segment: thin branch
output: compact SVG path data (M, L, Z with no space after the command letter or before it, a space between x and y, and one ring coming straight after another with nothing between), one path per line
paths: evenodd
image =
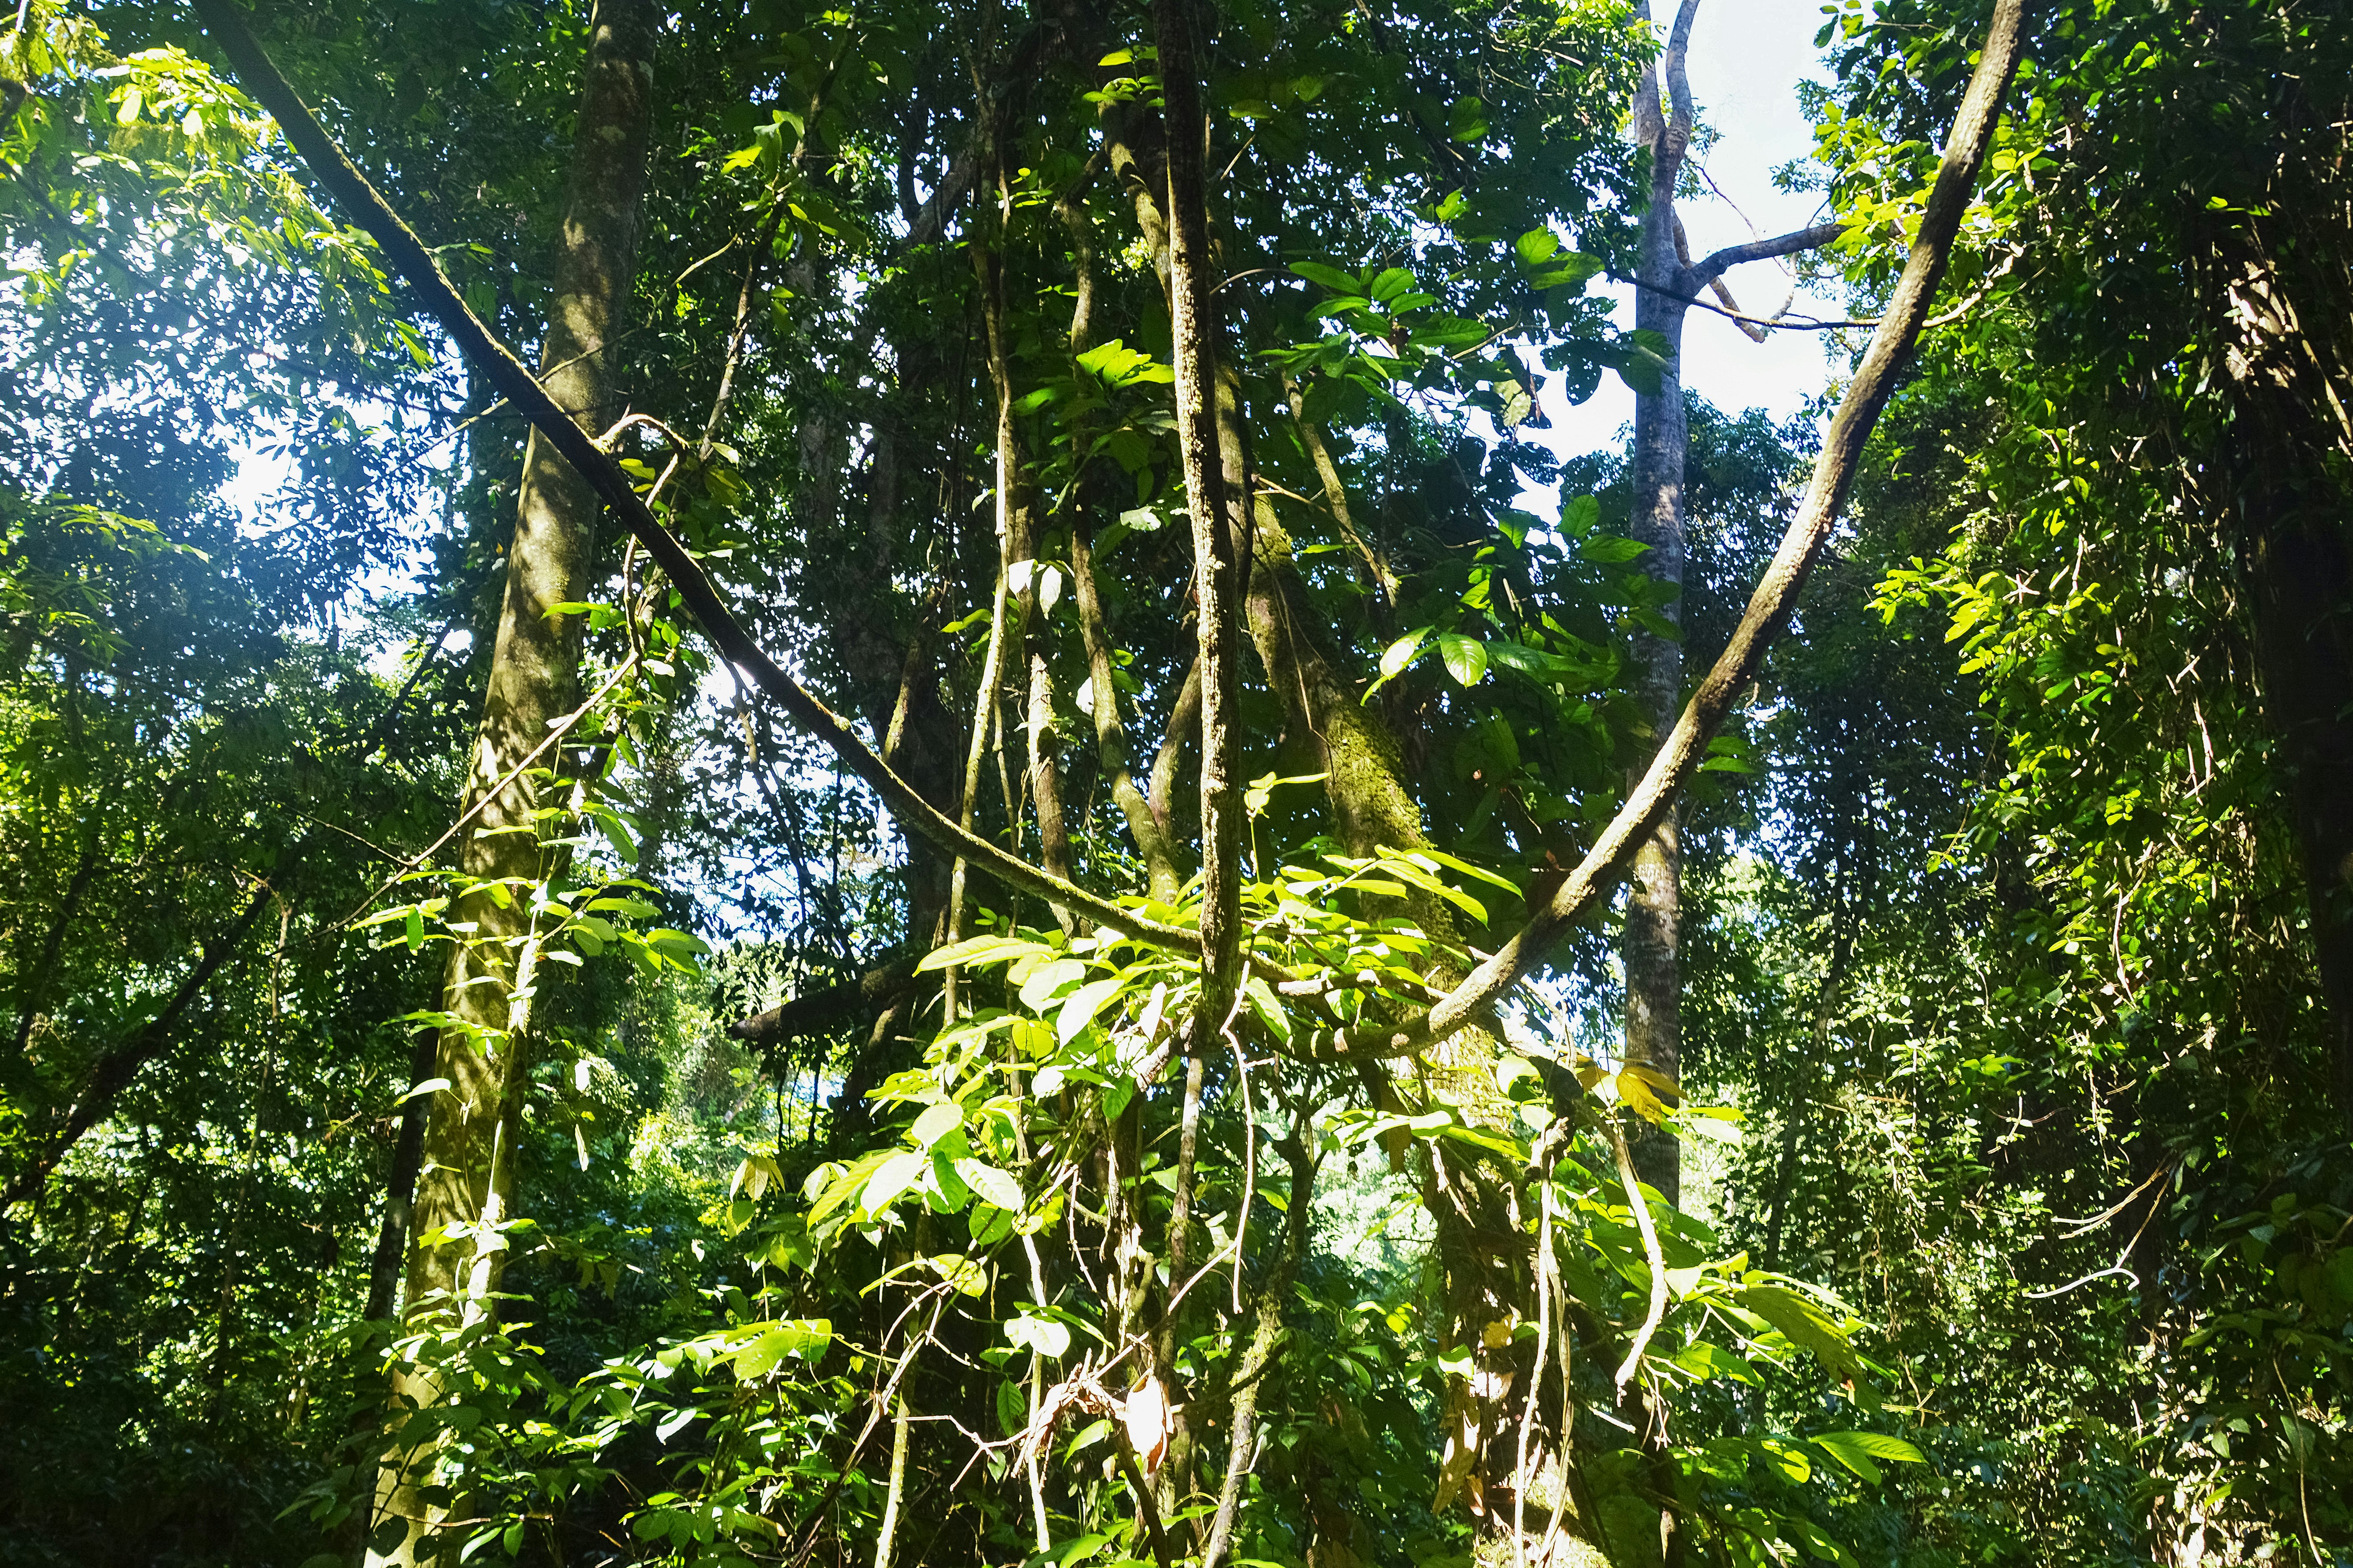
M100 1058L66 1116L63 1126L0 1193L0 1212L39 1193L51 1171L79 1138L111 1110L116 1098L146 1063L167 1047L180 1016L236 950L273 896L269 885L257 880L248 901L228 928L203 949L199 959L159 1014L121 1044ZM281 859L285 865L298 864L301 845L299 841Z
M349 925L404 877L423 866L552 748L559 744L582 718L586 717L606 695L635 668L638 657L633 653L576 710L551 725L548 735L459 817L443 835L417 855L400 863L400 869L373 890L338 925Z
M754 243L753 252L747 262L741 285L720 382L697 451L699 460L708 460L715 447L718 431L732 394L746 336L761 264L771 253L785 209L784 202L776 202Z
M1823 320L1809 317L1790 317L1781 312L1770 317L1759 317L1717 305L1693 292L1651 284L1613 268L1605 273L1615 282L1710 311L1741 324L1773 330L1820 331L1878 328L1886 318ZM1921 322L1922 331L1955 319L1950 313Z
M2050 1290L2023 1292L2023 1299L2032 1300L2051 1300L2072 1292L2084 1286L2107 1277L2122 1277L2127 1279L2136 1289L2140 1286L2137 1276L2120 1265L2104 1268L2080 1278L2063 1286Z
M1173 705L1150 773L1149 801L1155 815L1165 826L1173 821L1173 796L1186 743L1198 738L1201 686L1200 666L1198 657L1191 663Z
M1204 146L1205 112L1194 46L1195 17L1187 0L1154 0L1151 11L1166 105L1171 350L1178 441L1193 538L1201 689L1200 786L1201 898L1198 941L1201 972L1193 1042L1197 1052L1207 1046L1206 1033L1226 1015L1238 981L1240 926L1239 915L1240 817L1237 741L1240 699L1238 539L1247 529L1248 491L1229 497L1216 414L1220 359L1219 317L1210 292L1214 260L1208 238Z
M436 661L461 616L453 616L437 634L384 714L364 732L352 754L364 758L386 737L408 698Z
M1647 1312L1614 1378L1621 1399L1628 1385L1639 1373L1642 1355L1663 1319L1668 1298L1665 1260L1624 1133L1616 1115L1604 1115L1602 1121L1615 1157L1618 1173L1639 1231L1651 1279Z
M1152 804L1133 778L1128 743L1093 563L1091 531L1083 515L1074 520L1071 542L1071 565L1083 642L1088 659L1099 764L1145 864L1150 892L1155 900L1173 904L1181 884L1166 825L1155 814Z

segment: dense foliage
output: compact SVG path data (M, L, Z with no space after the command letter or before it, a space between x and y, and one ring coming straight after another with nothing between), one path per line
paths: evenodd
M1457 1034L1392 1047L1578 875L1661 742L1638 689L1662 637L1699 674L1727 647L1823 453L1816 424L1717 411L1588 285L1637 272L1657 115L1688 26L1612 0L677 6L639 0L147 5L27 0L0 39L0 1563L2342 1563L2353 1550L2353 812L2352 22L2328 5L2067 0L2030 5L2023 65L1942 289L1826 552L1682 800L1682 1081L1627 1060L1619 911L1597 907ZM1989 7L1832 7L1813 178L1844 232L1811 263L1878 314L1915 238ZM607 495L591 493L449 322L458 308L530 356L768 655L841 718L797 724ZM1685 415L1681 583L1645 568L1639 456L1559 451L1541 413L1615 377ZM432 253L450 297L384 245L224 29L242 28ZM1060 879L996 879L957 826ZM1646 1182L1660 1138L1681 1141L1678 1201Z

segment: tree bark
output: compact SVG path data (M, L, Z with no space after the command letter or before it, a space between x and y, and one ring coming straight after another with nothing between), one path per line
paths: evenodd
M527 894L500 900L480 889L453 906L454 921L478 922L473 939L454 948L440 1006L461 1022L440 1031L436 1068L449 1083L427 1106L405 1305L410 1314L448 1306L487 1317L504 1253L426 1239L450 1226L512 1218L521 1108L528 1088L528 1006L513 995L528 979L533 920ZM507 777L577 701L582 617L549 615L551 606L588 597L601 502L592 486L534 429L527 447L502 606L464 805L482 806L459 857L463 872L479 884L540 884L552 868L534 822L541 785L526 775ZM617 412L605 345L624 319L633 281L651 121L652 57L661 13L648 0L599 0L593 16L575 139L554 270L556 305L542 351L543 384L558 406L585 430L600 432ZM414 1563L443 1514L421 1492L433 1454L411 1449L389 1453L380 1477L370 1563ZM427 1373L396 1376L390 1417L439 1398L438 1382Z
M1693 110L1683 73L1685 50L1698 0L1682 0L1661 64L1668 87L1663 113L1657 74L1647 70L1638 94L1635 133L1651 155L1649 197L1641 233L1635 310L1637 329L1657 332L1667 342L1656 392L1637 393L1629 537L1649 547L1641 563L1651 578L1675 590L1658 613L1679 627L1686 560L1684 472L1689 434L1680 365L1686 306L1672 197L1692 131ZM1636 850L1621 941L1626 992L1624 1061L1673 1086L1680 1075L1680 809L1672 809ZM1632 640L1636 669L1631 695L1648 739L1655 745L1681 711L1683 668L1681 639L1638 630ZM1672 1205L1680 1202L1680 1150L1675 1136L1639 1121L1630 1129L1639 1174ZM1651 758L1647 751L1629 778L1630 791Z
M1239 979L1240 803L1236 786L1239 694L1238 537L1247 525L1237 510L1248 498L1229 496L1216 415L1219 356L1206 198L1206 121L1192 38L1193 16L1182 0L1155 0L1152 12L1166 100L1169 280L1176 417L1194 544L1199 657L1202 669L1200 769L1202 896L1200 921L1201 990L1191 1048L1201 1051L1225 1025Z

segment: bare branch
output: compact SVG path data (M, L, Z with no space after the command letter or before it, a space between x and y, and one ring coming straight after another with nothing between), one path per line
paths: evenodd
M1738 323L1767 330L1821 331L1877 328L1884 318L1864 319L1821 319L1806 316L1788 316L1786 306L1771 317L1759 317L1714 303L1697 294L1658 286L1615 269L1607 269L1604 275L1616 282L1717 314ZM1960 307L1921 323L1922 330L1945 324L1956 319L1977 301L1973 299Z
M1198 739L1202 670L1198 657L1191 662L1166 724L1163 740L1151 768L1148 796L1153 810L1165 827L1172 824L1174 795L1186 745Z
M1768 340L1770 326L1787 312L1788 300L1774 316L1762 321L1752 320L1744 313L1726 285L1719 279L1710 282L1709 289L1742 333L1759 344ZM1675 215L1673 225L1675 251L1679 266L1687 269L1691 263L1688 236L1680 215ZM1794 286L1789 298L1794 300Z
M1662 62L1667 89L1669 110L1666 133L1678 169L1695 121L1687 76L1688 40L1701 0L1683 0L1670 33Z
M235 952L273 896L269 885L257 880L248 900L226 931L203 948L199 959L162 1009L127 1039L103 1055L90 1073L58 1131L37 1149L0 1194L0 1212L38 1194L54 1167L89 1129L111 1112L116 1099L146 1063L168 1048L181 1016ZM297 865L303 845L299 841L280 858L281 866Z
M1843 220L1835 220L1788 234L1719 249L1686 269L1686 286L1694 289L1715 280L1731 267L1752 261L1775 258L1821 247L1836 240L1850 226Z
M918 956L911 954L892 960L852 980L797 996L783 1004L727 1026L724 1032L733 1039L762 1047L774 1046L797 1037L822 1032L881 1011L914 985Z
M1615 1156L1617 1169L1643 1245L1646 1264L1651 1276L1649 1300L1645 1318L1631 1341L1626 1355L1614 1377L1620 1396L1639 1372L1642 1355L1663 1319L1669 1290L1662 1247L1634 1167L1624 1132L1616 1116L1604 1116L1603 1122Z

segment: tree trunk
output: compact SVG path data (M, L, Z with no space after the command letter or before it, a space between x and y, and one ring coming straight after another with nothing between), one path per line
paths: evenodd
M1152 13L1166 100L1169 286L1176 419L1194 542L1201 687L1200 785L1203 901L1200 921L1202 978L1193 1048L1207 1049L1208 1035L1222 1028L1239 980L1240 800L1236 779L1239 714L1238 543L1246 524L1247 494L1231 495L1217 428L1219 352L1206 199L1206 128L1190 16L1182 0L1155 0Z
M2353 279L2327 259L2326 237L2311 225L2291 239L2242 233L2221 244L2210 300L2220 320L2232 421L2220 469L2230 486L2222 500L2232 510L2265 716L2274 737L2276 764L2306 882L2311 944L2327 1012L2324 1024L2334 1096L2347 1126L2353 1129L2353 808L2347 804L2353 773L2353 526L2348 523L2353 462L2353 350L2345 323L2353 311Z
M472 942L454 949L440 1006L461 1022L440 1031L437 1073L450 1083L427 1106L406 1282L407 1313L455 1308L487 1316L504 1252L423 1240L449 1226L512 1218L517 1131L528 1079L526 1017L512 995L530 959L531 899L475 892L452 908L455 920L479 922ZM541 790L529 776L509 776L577 701L582 618L548 616L549 606L588 597L600 502L591 487L534 432L528 445L501 612L464 805L483 803L459 861L470 879L539 884L552 867L533 821ZM555 307L541 355L548 392L584 428L601 432L617 412L605 345L625 315L633 281L651 116L651 61L660 14L648 0L599 0L595 11L554 272ZM422 1494L434 1455L422 1447L389 1454L381 1475L369 1562L408 1564L430 1549L427 1535L445 1514ZM438 1381L427 1372L396 1376L391 1417L439 1398Z
M1657 79L1647 72L1638 96L1635 132L1651 154L1651 188L1641 236L1635 309L1637 328L1659 333L1666 342L1656 391L1637 395L1629 536L1648 547L1641 569L1680 595L1686 562L1684 472L1689 431L1679 362L1687 312L1672 196L1693 126L1690 100L1683 79L1683 54L1695 5L1688 0L1680 10L1662 63L1668 80L1668 106L1662 114ZM1667 1087L1680 1082L1680 809L1672 811L1638 850L1630 883L1621 948L1626 984L1624 1064L1647 1069ZM1682 710L1683 651L1679 639L1638 630L1632 641L1636 668L1632 694L1649 743L1663 739ZM1674 1135L1641 1123L1629 1128L1638 1174L1672 1205L1680 1202L1680 1149ZM1681 626L1681 604L1672 598L1659 609L1666 620ZM1651 762L1647 749L1629 775L1630 789Z

